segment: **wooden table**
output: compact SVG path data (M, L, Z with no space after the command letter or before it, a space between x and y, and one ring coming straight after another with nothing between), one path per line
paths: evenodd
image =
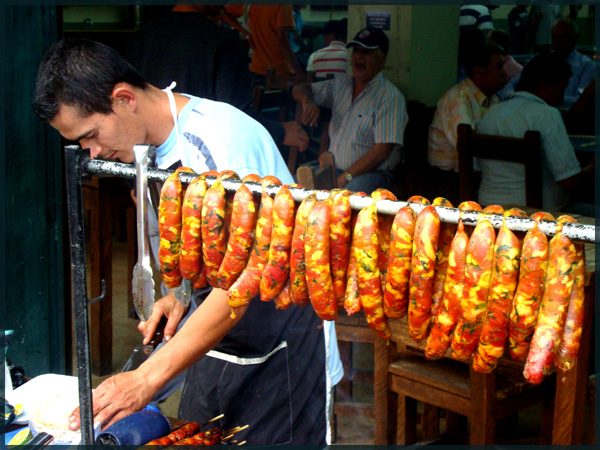
M593 318L595 310L595 244L586 244L586 276L585 311L580 352L575 366L566 374L558 373L555 394L553 420L553 426L551 440L551 445L579 445L583 444L584 419L589 362L591 347ZM376 376L374 394L375 394L374 411L377 424L374 445L388 445L395 440L395 429L391 429L390 424L395 422L395 397L388 388L387 374L384 382L382 376ZM392 362L397 356L394 351L393 345L377 345L378 341L384 341L378 338L375 342L375 361L381 367ZM573 215L579 222L594 225L596 219Z
M89 263L91 280L89 298L95 298L101 295L101 281L105 279L106 287L104 300L90 304L90 346L91 370L96 375L102 376L112 372L112 238L117 212L126 212L127 217L126 236L127 241L128 265L127 284L131 286L133 267L135 263L136 245L136 221L134 205L129 193L130 188L124 179L115 177L93 177L91 181L82 185L82 197L83 209L89 213ZM131 289L128 289L127 301L131 308L133 304Z

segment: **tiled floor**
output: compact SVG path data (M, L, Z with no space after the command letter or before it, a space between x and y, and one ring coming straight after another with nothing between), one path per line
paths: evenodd
M113 240L113 367L114 373L120 372L135 347L141 345L141 336L137 330L137 321L127 317L127 289L125 276L126 272L125 244ZM498 444L535 444L539 441L541 409L537 405L522 411L519 415L518 428L511 430L511 436L505 435L498 435ZM369 445L373 443L374 420L370 419L339 417L337 428L337 444ZM177 417L180 390L160 406L163 412L172 417ZM362 401L372 401L372 387L355 382L354 391L355 399ZM355 362L367 367L372 358L372 350L367 345L355 352ZM93 376L93 387L97 385L108 376L102 377Z

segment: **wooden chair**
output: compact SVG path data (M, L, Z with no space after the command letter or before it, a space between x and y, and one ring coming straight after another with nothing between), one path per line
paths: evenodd
M525 164L526 180L526 206L542 208L541 144L540 132L532 131L527 131L523 139L479 134L473 131L470 125L461 123L458 127L457 147L459 159L459 171L460 177L459 186L461 201L472 200L476 199L476 182L473 167L473 157L505 161L516 162Z
M422 430L423 439L430 442L439 438L439 408L446 410L446 430L452 439L443 443L462 443L457 429L462 415L469 419L469 444L474 445L494 444L497 422L537 402L543 402L541 444L550 444L553 415L553 399L555 376L548 377L538 386L528 385L522 374L523 366L504 358L496 369L488 374L477 373L466 363L447 358L435 361L428 361L422 352L408 336L408 326L406 320L390 322L393 344L389 350L397 358L388 366L390 397L388 404L390 423L389 434L396 430L396 445L414 444L417 438L417 401L424 402Z
M296 172L298 183L307 189L319 189L330 190L337 187L337 181L334 158L333 154L329 152L324 152L318 157L319 165L316 169L309 165L300 166Z
M416 194L422 195L429 198L428 189L431 180L428 174L429 165L427 160L428 148L428 140L429 126L432 122L435 111L435 107L428 107L423 103L415 100L411 100L406 103L407 112L409 119L405 130L404 139L404 146L406 149L406 160L401 169L401 173L395 178L402 181L399 187L399 198L407 198Z

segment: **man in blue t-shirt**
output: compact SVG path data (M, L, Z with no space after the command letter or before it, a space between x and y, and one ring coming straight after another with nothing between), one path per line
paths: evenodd
M272 302L255 301L236 310L236 319L231 319L226 290L215 288L203 298L185 324L166 344L136 370L120 373L102 382L93 393L95 421L107 426L144 407L165 383L185 370L189 370L180 410L181 418L202 422L225 412L225 416L218 425L224 429L248 423L250 427L237 436L254 445L297 444L326 444L329 425L327 410L329 396L326 358L332 349L325 346L329 336L320 326L322 322L311 308L291 307L284 311L276 310ZM186 165L198 172L231 169L243 176L249 173L278 176L283 183L292 183L292 177L268 132L253 119L229 105L160 89L147 83L115 50L94 41L75 39L59 41L43 57L37 79L34 112L69 140L78 141L82 147L89 148L92 158L117 159L126 163L134 162L133 145L150 144L157 146L157 163L162 168ZM175 298L171 295L156 302L150 319L141 328L147 341L162 316L180 315L174 319L175 326L184 312ZM80 427L79 408L70 419L71 430Z

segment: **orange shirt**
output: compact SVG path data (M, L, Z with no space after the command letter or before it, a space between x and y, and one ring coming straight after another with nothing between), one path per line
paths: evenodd
M257 74L266 75L268 68L274 68L276 75L285 75L292 74L293 70L285 59L282 51L280 47L277 35L277 29L281 27L293 28L295 24L291 5L252 5L249 12L250 22L250 29L254 45L250 71Z

